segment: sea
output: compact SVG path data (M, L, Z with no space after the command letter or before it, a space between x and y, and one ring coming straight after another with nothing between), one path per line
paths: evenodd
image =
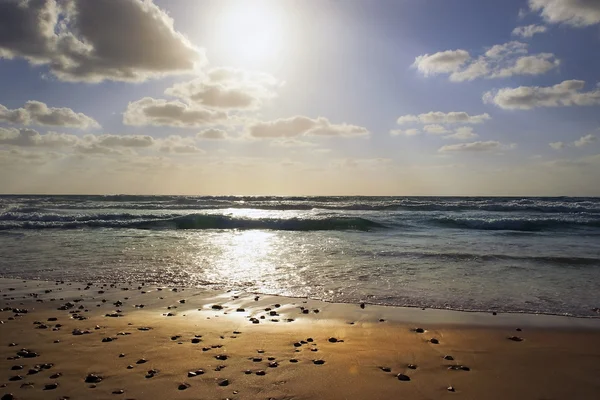
M0 277L12 278L116 283L130 282L252 292L318 299L335 302L362 302L385 305L474 311L554 314L593 318L600 317L600 198L542 197L393 197L147 196L114 195L98 196L0 195Z

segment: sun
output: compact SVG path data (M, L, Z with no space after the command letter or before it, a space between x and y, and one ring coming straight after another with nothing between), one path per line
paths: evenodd
M275 60L281 53L285 44L285 15L281 2L270 0L236 0L234 1L224 1L221 8L215 17L214 23L216 40L221 52L225 53L229 59L236 61L236 63L254 67L267 64Z

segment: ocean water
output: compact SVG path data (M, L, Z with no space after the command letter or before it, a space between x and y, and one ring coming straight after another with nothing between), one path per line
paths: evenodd
M0 196L0 276L31 279L116 282L144 282L163 285L181 285L219 289L232 289L343 302L364 302L380 304L465 310L541 313L597 317L600 304L600 198L372 197L244 197L122 196Z

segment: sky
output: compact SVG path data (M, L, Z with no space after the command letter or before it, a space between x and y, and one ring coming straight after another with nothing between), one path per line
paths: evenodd
M178 0L0 0L0 193L65 194L306 195L383 195L600 196L600 0Z

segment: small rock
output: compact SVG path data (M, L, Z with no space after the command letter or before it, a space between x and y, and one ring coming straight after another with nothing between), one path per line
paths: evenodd
M510 339L508 340L519 342L523 341L523 338L516 336L512 336L507 338Z
M416 328L413 330L417 333L423 333L426 331L422 328Z
M221 354L223 355L217 355L214 357L218 360L227 360L228 358L228 356L226 355Z
M252 374L252 371L250 370L246 370L243 372L247 375Z
M114 394L123 394L124 392L124 390L122 389L117 389L119 390L115 390L111 393Z
M298 360L296 359L290 359L289 362L294 363L298 363Z
M417 369L417 365L413 364L409 364L408 363L407 368L415 370L413 369Z
M449 355L446 355L442 358L445 360L454 360L453 356Z
M147 360L143 358L141 359L140 359L135 363L138 364L143 364L147 362Z
M88 374L85 379L85 382L88 383L97 383L101 382L103 378L100 376L96 374Z
M201 339L199 338L192 338L191 341L191 343L196 344L201 342Z
M380 367L381 370L385 372L391 372L391 368L389 367Z
M194 377L198 375L196 373L192 371L188 371L188 372L187 376L190 377Z
M335 343L339 341L338 339L334 337L331 337L327 340L331 343Z
M435 338L431 338L430 341L430 343L435 344L439 344L439 340Z
M264 370L260 370L256 372L256 375L262 376L266 375L266 372Z
M275 368L278 367L278 363L275 361L271 361L273 362L269 362L268 366L271 368Z
M321 359L316 359L318 360L313 360L313 364L318 365L322 365L326 362L325 361Z
M185 390L189 388L190 386L189 384L185 383L181 383L180 385L179 383L178 390Z
M11 367L11 370L22 370L24 367L21 365L15 365Z
M56 379L62 376L62 373L58 372L50 376L50 379Z
M212 305L212 307L211 308L215 310L221 310L224 308L220 305Z
M53 390L57 388L58 387L58 383L54 382L53 383L49 383L44 385L44 389L42 390Z
M7 380L12 381L18 381L23 380L23 377L20 375L16 375L11 377Z
M365 309L365 303L360 303L360 307L361 309Z
M221 379L217 382L219 386L228 386L229 384L229 380L227 379Z
M398 380L403 381L409 381L411 380L409 376L405 375L406 374L399 373L397 376Z
M447 390L450 392L455 392L455 388L453 386L449 386L448 388L447 386Z

